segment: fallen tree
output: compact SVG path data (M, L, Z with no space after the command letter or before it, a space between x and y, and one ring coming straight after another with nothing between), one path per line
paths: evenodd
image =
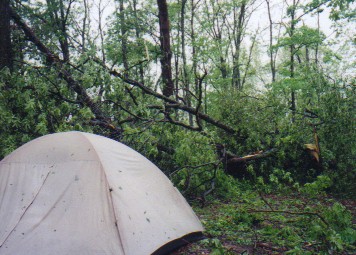
M175 99L166 91L162 94L152 89L143 83L130 78L127 73L123 74L113 67L109 68L104 62L95 57L87 58L97 64L110 75L119 79L131 87L126 87L126 91L136 106L140 104L132 93L130 88L137 88L147 95L157 99L158 105L150 105L150 108L159 111L161 119L145 119L126 108L119 102L112 100L113 99L103 101L119 107L117 110L120 116L120 112L128 114L128 118L121 117L115 120L109 117L105 110L102 103L95 100L87 91L84 85L74 75L78 68L68 60L64 61L47 46L44 44L31 28L14 10L10 8L10 13L11 17L15 23L23 32L26 36L28 40L34 44L39 52L45 56L46 60L46 65L56 71L59 77L63 79L71 91L77 94L77 100L75 103L80 107L84 106L89 108L95 117L89 121L88 125L100 126L109 132L109 136L114 137L118 140L125 135L125 129L122 124L130 124L134 125L138 122L157 123L167 123L181 127L187 130L195 131L209 137L207 126L213 127L238 141L242 141L246 138L241 134L239 129L229 126L222 121L211 116L203 112L202 106L203 102L203 82L208 74L206 70L200 76L196 74L197 88L196 94L190 91L186 91L195 99L195 108L178 97ZM241 174L240 167L250 161L265 158L271 155L277 149L272 149L265 151L261 151L241 157L228 152L224 148L224 152L217 151L218 157L218 161L213 164L213 175L206 182L210 183L211 187L204 196L213 190L215 186L216 171L222 162L227 173L237 177ZM179 119L173 113L176 111L180 111L195 117L193 124L189 124L183 119ZM157 143L158 150L171 154L175 151L161 144ZM166 50L169 51L166 47L161 47L162 51ZM171 63L166 59L165 64L167 65ZM171 82L167 77L164 82ZM186 184L189 188L189 179Z
M279 150L277 148L273 148L263 151L262 150L243 156L239 156L227 150L224 145L220 144L216 144L216 149L217 153L223 164L225 172L237 178L244 178L248 177L247 168L247 164L252 161L266 158L271 156Z

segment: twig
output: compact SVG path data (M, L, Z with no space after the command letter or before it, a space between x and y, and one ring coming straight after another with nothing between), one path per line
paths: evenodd
M173 175L182 170L187 168L194 169L200 168L205 166L212 165L213 163L214 167L217 163L220 163L220 161L212 161L214 162L209 162L198 165L193 165L195 166L189 165L187 165L179 168L175 170L169 175L170 177L171 179Z
M328 228L329 226L329 225L327 221L318 213L314 212L296 212L280 210L248 210L249 213L282 213L294 215L306 215L317 216Z
M271 211L275 211L270 204L263 196L261 191L258 191L260 197L271 210Z
M103 62L95 58L93 60L106 69L112 76L117 77L121 79L126 83L130 84L139 88L144 92L155 97L164 101L169 104L169 107L181 110L195 115L201 119L219 128L224 130L229 133L234 134L239 133L235 129L231 127L224 124L218 120L214 119L208 115L201 112L196 112L196 108L185 105L180 103L173 99L162 94L156 92L149 88L143 84L135 80L129 79L129 78L114 70L110 70Z

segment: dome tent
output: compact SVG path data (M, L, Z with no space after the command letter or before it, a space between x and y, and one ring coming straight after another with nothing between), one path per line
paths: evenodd
M184 243L201 238L203 227L187 202L169 180L154 164L137 152L122 144L113 140L96 135L79 132L66 132L43 136L25 144L3 159L0 164L0 255L59 254L131 255L164 254Z

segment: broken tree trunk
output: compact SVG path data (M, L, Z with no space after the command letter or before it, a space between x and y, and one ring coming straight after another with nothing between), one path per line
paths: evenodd
M252 154L247 155L242 157L235 156L226 161L229 163L232 163L245 162L259 159L268 157L272 154L278 150L276 148L272 148L272 149L265 151L259 151Z
M247 171L247 164L251 161L266 158L270 156L278 150L275 148L270 149L265 151L260 151L244 156L240 157L230 152L225 149L224 145L220 144L217 144L216 147L217 154L218 154L221 161L223 162L225 171L227 174L231 175L236 178L242 179L243 178L249 178L249 175Z

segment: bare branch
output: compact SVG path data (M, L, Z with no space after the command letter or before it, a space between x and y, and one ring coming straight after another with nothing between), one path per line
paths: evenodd
M236 130L205 114L200 112L197 112L195 108L182 104L172 99L154 91L143 84L137 81L130 79L127 77L125 77L120 73L114 70L110 70L110 74L121 79L125 82L132 85L137 87L144 91L147 94L151 95L164 101L169 104L167 106L172 108L179 109L184 111L195 115L201 119L219 128L224 130L229 133L236 134L237 132ZM108 68L101 62L98 63L100 64L106 68Z
M329 226L329 224L319 213L315 212L297 212L281 210L248 210L248 213L281 213L295 215L304 215L315 216L319 218L326 226Z

